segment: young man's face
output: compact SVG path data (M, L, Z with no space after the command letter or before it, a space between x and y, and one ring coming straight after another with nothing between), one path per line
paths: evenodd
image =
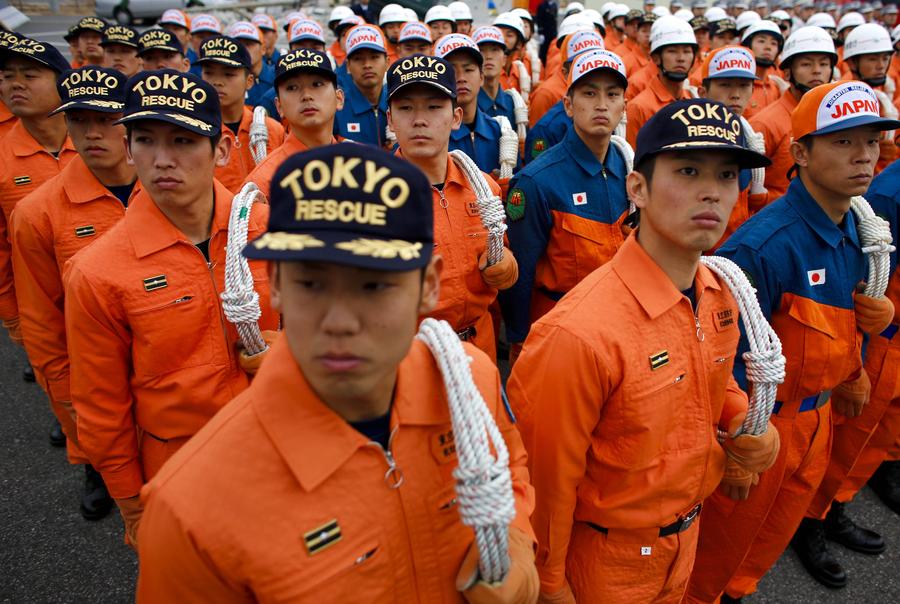
M370 400L374 396L389 396L394 385L398 365L407 354L418 328L419 317L431 313L437 304L440 275L440 259L433 259L423 275L421 271L376 271L320 262L286 262L270 263L271 302L274 309L281 313L285 338L296 361L313 391L327 404L340 406L342 412L353 409L353 402ZM349 420L368 419L344 414Z
M208 39L217 35L216 33L207 31L190 34L190 42L195 52L199 55L200 51L200 46Z
M151 50L142 53L143 69L148 70L173 69L182 72L187 72L190 67L188 60L181 54L173 51L165 50Z
M453 23L445 20L441 20L437 21L433 21L428 25L431 30L433 40L437 41L443 36L453 33Z
M872 53L857 56L846 60L851 69L857 73L859 78L864 79L876 79L886 76L892 55L891 53Z
M343 108L344 100L343 91L335 87L331 80L319 74L302 72L279 79L277 89L276 106L279 112L290 124L292 131L314 131L324 127L330 130L333 126L334 117L337 111Z
M264 47L264 52L267 56L272 54L277 42L278 36L278 32L264 29L260 31L262 31Z
M621 16L613 19L611 23L614 29L621 32L624 31L625 23L625 16Z
M386 23L382 28L385 38L392 44L396 44L404 25L402 22L395 22L391 23Z
M312 39L305 39L303 40L297 41L290 44L289 47L290 51L292 52L298 49L308 49L317 50L321 52L325 52L325 44Z
M625 28L625 33L628 38L634 40L637 36L638 28L640 21L635 19L630 21L626 21Z
M61 104L56 85L57 73L35 61L17 57L12 57L7 60L3 70L3 77L0 83L0 91L3 101L15 116L21 118L42 118L55 109Z
M484 59L483 68L483 73L485 77L496 78L500 76L506 61L505 49L498 44L483 44L479 46Z
M803 171L804 178L812 182L816 188L833 197L846 198L864 194L870 185L880 152L879 142L881 137L881 132L872 127L859 127L814 137L812 145L808 147L797 141L792 142L790 150L795 162Z
M137 50L129 46L118 44L110 44L104 47L104 67L115 69L130 77L142 69L142 62L141 58L137 57Z
M735 44L737 39L737 34L733 31L726 31L718 33L712 37L711 44L711 49L715 50L722 47Z
M749 103L753 93L753 80L746 78L716 78L710 80L708 89L701 86L699 90L700 96L718 101L726 105L730 111L741 116Z
M201 63L202 78L211 84L218 94L220 104L223 109L236 107L244 105L245 93L253 86L253 79L246 69L212 62Z
M579 135L590 137L607 137L611 135L621 119L625 109L624 89L616 77L609 73L600 72L583 77L574 86L571 92L564 97L564 105L567 115L572 118L575 128Z
M777 39L772 35L764 33L753 35L750 48L752 53L757 61L763 60L764 61L773 62L777 57L779 53L779 45Z
M738 163L730 154L710 151L661 152L657 157L650 183L638 172L629 173L626 185L628 195L641 211L641 230L648 240L653 240L658 249L691 253L703 252L712 248L721 238L738 197Z
M456 75L457 91L457 100L459 105L468 105L477 101L478 94L483 84L483 77L481 69L475 59L466 52L454 52L447 58L453 67Z
M122 117L122 113L106 113L82 109L65 111L65 116L69 135L78 153L91 170L104 170L114 168L126 160L126 151L122 141L126 131L124 125L114 123Z
M636 41L640 48L649 53L650 45L650 36L652 25L653 24L647 23L641 25L637 30Z
M85 61L93 65L99 65L103 62L104 51L101 45L102 39L102 35L96 32L90 31L83 31L78 34L77 42L79 50Z
M397 48L399 58L405 58L417 54L423 54L427 55L431 54L432 44L422 40L409 40L399 44Z
M251 40L243 39L239 39L239 42L246 48L251 59L251 65L255 68L261 64L263 55L263 48L261 43Z
M533 25L530 21L523 19L523 24L525 35L526 40L530 40L533 34ZM470 29L471 27L471 21L470 23Z
M134 121L127 147L128 164L135 166L137 175L142 185L156 203L175 209L185 209L212 189L215 167L227 165L231 146L231 139L223 136L213 150L209 138L165 122L153 120Z
M178 40L181 44L183 48L187 48L192 42L192 36L187 28L172 24L163 24L161 27L165 30L171 32Z
M354 83L361 90L373 89L381 86L387 67L387 57L386 53L364 48L354 51L347 59L348 71Z
M457 32L466 35L471 35L473 28L473 22L470 20L461 20L456 22Z
M694 50L690 45L668 45L657 51L658 58L655 61L663 70L675 73L688 74L693 63L694 55Z
M450 98L433 87L426 85L412 85L400 91L390 100L388 118L390 127L395 133L404 156L409 159L431 159L447 151L451 131L459 128L462 120L462 109L458 107L454 109Z
M704 48L708 48L710 44L709 30L704 29L695 30L695 37L697 41L699 47Z
M521 42L518 32L508 27L504 27L500 28L503 34L507 49L510 51L514 51L517 50Z
M791 78L799 84L810 88L830 82L832 78L832 60L828 55L822 54L804 54L793 58L789 64L785 67L785 76L790 82Z

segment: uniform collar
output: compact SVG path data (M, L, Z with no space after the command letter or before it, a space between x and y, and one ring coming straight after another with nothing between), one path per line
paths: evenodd
M249 133L250 127L252 123L253 115L252 111L248 106L244 105L242 115L238 127L238 133L236 134L223 122L221 129L223 136L234 139L239 137L243 133Z
M263 365L251 384L252 406L264 430L303 488L308 492L313 490L341 467L360 449L367 446L367 439L321 401L308 383L289 349L286 338L282 335L273 344ZM423 343L416 341L398 368L391 418L392 429L399 424L408 425L436 425L449 423L449 412L440 382L423 378L421 374L426 355L431 355Z
M10 145L14 154L18 157L26 157L41 153L45 153L52 156L27 130L20 119L10 130L9 134L6 137L6 143ZM57 157L61 157L64 151L68 150L75 152L75 149L70 139L67 135Z
M63 171L64 176L63 187L68 198L73 203L84 203L107 197L114 197L110 191L100 182L87 166L80 155L72 159Z
M625 167L624 162L614 144L610 142L604 162L600 162L585 144L576 131L574 125L571 125L566 132L565 143L569 147L572 156L582 169L592 177L596 177L604 170L620 178L625 179Z
M179 242L191 243L183 233L175 227L161 211L146 190L141 190L133 198L126 213L125 224L137 257L142 258ZM214 180L214 213L210 233L210 239L218 232L227 230L233 195L218 180Z
M668 104L684 97L684 92L682 88L682 94L676 99L663 84L660 79L662 77L661 73L657 68L657 74L654 74L650 79L649 87L660 103Z
M472 128L468 125L464 123L456 130L451 131L451 140L458 141L467 138L473 130L478 137L490 140L494 138L493 132L488 123L488 119L485 113L481 109L476 108L475 120Z
M363 114L372 111L373 107L370 103L358 88L351 80L345 91L345 101L350 107L355 115ZM387 110L387 86L383 85L377 108L385 113Z
M845 236L851 240L856 247L860 247L854 216L852 210L847 213L841 225L835 225L829 217L807 190L798 175L791 180L788 190L785 196L788 203L808 226L826 243L832 248L836 248Z
M614 271L653 321L682 300L684 296L675 286L671 280L638 243L635 230L626 240L610 262ZM712 273L701 263L698 268L694 282L698 301L706 287L720 291L721 287Z

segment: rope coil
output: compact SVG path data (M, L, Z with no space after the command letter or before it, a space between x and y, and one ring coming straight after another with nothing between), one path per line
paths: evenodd
M506 117L501 115L493 118L499 123L501 130L501 136L499 140L500 179L511 179L518 160L519 144L519 138Z
M250 150L255 164L258 165L267 157L268 137L268 129L266 123L267 114L265 108L261 106L257 106L253 112L253 116L250 128Z
M765 139L762 133L756 133L744 116L740 116L740 120L744 131L747 147L754 151L766 156ZM767 190L764 185L765 179L765 168L760 167L751 170L751 187L750 192L753 194L765 194Z
M524 96L530 95L532 87L531 77L523 61L519 60L514 60L511 66L518 70L520 91Z
M421 324L416 337L425 343L432 352L443 379L448 401L459 466L453 472L459 511L462 523L474 529L479 555L479 568L482 579L489 583L503 582L509 570L508 541L509 526L515 515L515 501L513 493L508 450L498 427L474 381L469 366L471 361L457 335L447 322L426 318Z
M868 273L867 282L863 293L867 296L875 298L884 297L890 278L890 254L895 251L889 223L875 214L873 209L864 197L856 196L851 199L851 209L856 217L858 225L857 229L863 252L867 256L868 266Z
M248 356L252 356L265 351L268 347L263 338L258 323L261 313L258 293L254 290L253 277L247 260L241 253L247 242L251 209L253 202L267 203L266 199L255 183L250 182L246 184L238 194L234 196L229 220L226 250L225 279L225 288L221 296L223 312L228 321L234 324Z
M514 117L516 122L517 132L520 140L523 141L527 138L527 131L529 119L529 111L527 103L519 91L511 87L507 92L512 98L514 109Z
M471 158L460 150L450 151L450 156L466 177L475 194L482 223L488 233L487 248L487 266L491 266L499 262L503 257L504 244L503 238L507 228L505 220L505 210L501 199L493 193L484 175Z
M782 347L779 337L763 315L756 296L756 291L738 265L726 258L719 256L703 256L701 262L720 277L729 288L738 306L750 350L742 355L746 368L746 376L750 384L747 414L738 434L759 435L765 433L775 403L777 388L785 379L785 358L782 353ZM720 441L724 440L725 435L720 432L719 437Z
M540 78L541 64L538 49L530 43L526 45L526 53L528 56L531 63L531 83L534 88L541 82Z
M610 143L622 154L626 169L626 175L633 170L634 154L635 156L634 150L623 136L614 133L610 138ZM637 208L629 197L628 201L629 203L629 215L635 212Z

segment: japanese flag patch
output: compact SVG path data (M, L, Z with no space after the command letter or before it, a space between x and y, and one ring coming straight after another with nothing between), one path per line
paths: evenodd
M824 268L820 269L807 271L809 285L813 286L824 285L826 281L826 272Z
M580 192L578 193L573 193L572 196L573 203L577 206L584 205L587 203L587 199L586 192Z
M360 131L360 124L358 123L349 123L348 122L347 127L348 132L353 133L359 133Z

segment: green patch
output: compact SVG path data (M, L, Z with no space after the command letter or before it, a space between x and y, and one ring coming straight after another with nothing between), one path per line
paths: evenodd
M534 141L532 148L531 153L533 159L537 157L546 150L546 140L542 138L539 138Z
M518 221L524 217L525 209L525 192L518 188L514 188L509 193L506 205L506 212L510 221Z
M757 290L757 285L753 275L747 270L743 268L742 267L742 271L752 287Z

